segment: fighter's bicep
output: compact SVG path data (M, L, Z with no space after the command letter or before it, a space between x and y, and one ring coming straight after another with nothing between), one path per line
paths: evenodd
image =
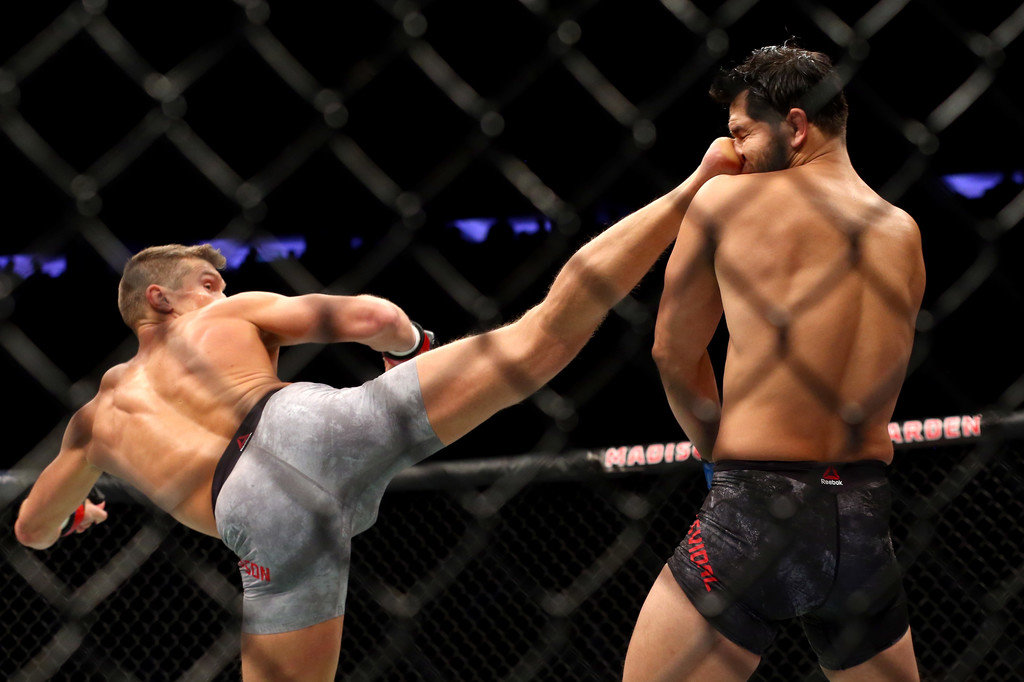
M714 264L714 242L703 221L687 217L683 223L666 267L664 286L658 312L656 335L663 337L667 335L679 341L679 335L684 335L690 344L697 345L699 341L701 350L711 338L723 312L722 300Z
M88 461L88 451L90 440L87 426L79 414L70 421L59 454L41 473L22 506L20 516L36 520L42 524L62 519L72 512L84 499L101 474L101 470Z
M322 335L317 333L318 329L329 324L324 318L324 304L318 300L321 296L315 295L290 297L266 292L249 292L233 297L226 302L230 307L225 306L224 312L242 319L256 326L262 332L273 337L281 345L315 341Z

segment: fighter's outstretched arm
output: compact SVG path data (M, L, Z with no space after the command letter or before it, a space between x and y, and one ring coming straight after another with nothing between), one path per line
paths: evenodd
M732 142L722 137L711 146L697 170L688 179L671 192L615 224L576 252L561 270L544 300L515 322L490 332L460 340L424 354L416 360L427 417L441 441L448 445L500 410L521 401L546 383L578 353L611 308L634 288L675 236L694 194L709 179L718 174L739 172L739 161L732 152Z
M211 308L211 314L221 312L247 320L271 336L276 345L290 345L306 343L358 342L379 351L400 352L407 350L415 344L418 336L407 315L396 305L386 300L366 295L344 296L317 294L290 297L266 292L245 292L228 298L218 304L216 309Z
M80 505L84 505L82 518L76 521L75 527L80 530L106 519L107 515L102 504L96 505L87 501L86 497L102 472L86 460L86 452L91 436L91 406L87 405L73 416L66 430L59 454L42 472L21 507L15 525L15 534L20 543L35 549L44 549L55 543L61 536L62 525Z

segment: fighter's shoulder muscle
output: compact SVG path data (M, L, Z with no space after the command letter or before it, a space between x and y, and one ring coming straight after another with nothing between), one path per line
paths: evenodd
M723 174L714 177L705 182L698 191L694 198L694 202L712 206L730 201L739 197L750 188L751 175L727 175Z
M105 371L101 379L99 389L100 393L104 392L116 387L121 381L129 370L129 363L125 362L113 366ZM94 402L95 400L89 402Z
M897 235L906 240L909 245L920 248L921 240L921 234L920 229L916 221L910 214L896 206L892 205L892 226Z
M289 300L289 297L269 292L255 291L248 291L233 295L222 300L215 302L196 311L193 324L198 323L200 329L208 330L211 323L219 325L226 323L233 328L233 323L241 323L254 326L259 329L259 321L265 317L266 313L282 303Z
M257 291L246 291L228 297L201 309L202 313L212 316L243 317L256 310L270 306L287 298L281 295L269 292Z
M919 306L923 296L926 277L923 256L921 231L916 221L905 211L893 205L893 218L891 222L891 230L895 239L901 247L900 251L903 257L909 265L909 284L912 297L916 299Z
M709 180L698 190L690 206L693 215L723 225L738 214L741 209L750 203L751 196L763 197L763 191L766 186L766 178L760 176L768 174L745 174L743 175L719 175Z
M267 346L279 345L280 339L274 332L267 329L268 321L284 318L289 319L294 318L297 311L291 306L300 297L290 297L264 291L249 291L236 294L211 304L197 311L197 328L208 334L212 327L218 327L228 335L237 333L240 325L250 328L259 334L261 342Z
M81 451L84 456L92 442L94 424L99 408L99 404L105 391L109 390L109 386L104 389L104 385L111 370L107 370L101 383L100 392L91 400L78 409L71 417L66 428L62 442L62 451L72 450Z

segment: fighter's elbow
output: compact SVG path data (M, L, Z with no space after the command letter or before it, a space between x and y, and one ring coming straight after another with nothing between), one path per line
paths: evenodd
M656 334L654 343L651 350L651 354L654 361L660 372L665 373L678 364L679 360L679 354L678 349L660 334Z
M369 312L367 316L367 322L371 329L377 334L397 331L402 324L407 324L406 317L398 306L388 301L381 299L375 299L375 304Z
M368 296L358 296L358 305L348 311L344 325L345 331L342 335L348 340L364 341L373 339L392 333L399 328L405 317L400 309L394 304L386 300Z
M704 353L695 354L695 349L672 342L656 335L651 354L663 382L674 383L682 382L687 383L691 382L699 368L700 360Z
M15 524L14 529L16 538L20 544L30 548L39 550L46 549L52 545L56 540L51 532L47 532L43 529L34 526L20 515Z

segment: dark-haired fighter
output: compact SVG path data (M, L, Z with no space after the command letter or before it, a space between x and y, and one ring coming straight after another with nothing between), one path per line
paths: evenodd
M119 289L119 308L140 342L137 356L105 373L97 396L72 416L58 457L43 471L20 510L16 526L18 540L34 548L47 548L60 537L62 521L80 505L103 470L126 480L186 526L222 539L239 556L244 588L242 666L245 679L333 679L339 655L349 563L350 537L372 525L384 487L397 472L463 436L497 411L520 401L547 382L578 353L611 307L631 290L676 236L685 211L698 188L716 174L739 171L739 162L727 138L713 142L697 170L682 185L598 235L569 259L541 303L507 326L430 350L424 333L393 303L365 296L282 296L257 291L225 297L221 255L210 247L157 246L137 254L127 265ZM341 390L318 384L282 382L277 375L278 352L286 344L347 342L391 353L388 365L419 355L361 386ZM106 518L104 510L86 501L74 523L89 524Z
M910 680L918 678L904 595L889 535L890 494L883 467L894 457L887 428L906 369L925 280L919 230L910 216L881 199L853 170L845 143L847 107L839 81L825 55L787 46L758 49L741 65L720 75L711 96L729 107L729 128L743 163L743 174L710 180L693 199L668 263L654 350L668 400L679 423L704 455L713 455L716 469L711 489L688 534L657 579L639 615L624 665L626 681L747 679L783 620L798 617L826 675L833 680ZM721 399L706 348L724 312L730 336Z

